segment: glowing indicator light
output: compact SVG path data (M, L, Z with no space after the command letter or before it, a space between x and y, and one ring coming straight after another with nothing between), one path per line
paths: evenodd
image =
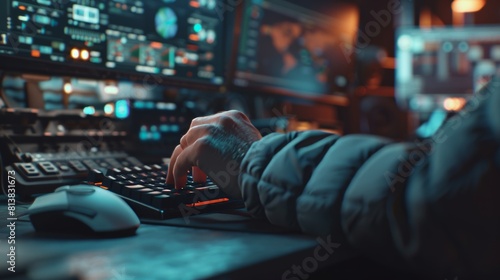
M191 34L190 36L189 34L189 39L192 41L199 41L199 36L195 34Z
M157 49L161 49L163 46L163 44L159 42L151 42L150 45L152 48Z
M459 110L465 105L466 101L464 98L446 98L443 103L443 106L445 110L450 111L457 111Z
M196 24L195 24L193 28L195 32L200 32L202 29L202 25L198 23Z
M457 13L469 13L476 12L480 10L485 6L486 2L485 0L454 0L452 3L452 10Z
M189 5L192 7L197 8L201 7L200 6L200 3L195 1L190 1Z
M115 95L119 93L119 88L115 85L106 85L104 88L104 93L107 94L111 95Z
M31 56L34 57L40 57L40 51L38 50L32 50L31 52Z
M118 118L123 119L128 117L130 113L130 109L127 101L125 100L117 100L115 104L115 116Z
M88 60L90 58L90 54L88 50L82 50L80 54L81 59L84 60Z
M71 83L68 82L63 85L63 89L64 93L69 94L71 94L73 92L73 88Z
M198 202L190 204L186 204L186 206L191 207L198 207L207 205L220 203L229 201L229 199L227 198L222 198L218 199L215 199L206 201Z
M92 106L88 106L83 109L83 113L87 115L92 115L96 113L94 112L96 112L94 107Z
M74 48L70 51L70 56L74 59L78 59L80 56L80 51L78 49Z
M114 108L113 104L107 104L104 106L104 110L105 114L110 115L114 113Z

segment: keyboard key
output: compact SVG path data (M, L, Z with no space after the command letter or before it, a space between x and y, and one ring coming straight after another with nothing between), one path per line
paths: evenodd
M154 197L162 194L160 191L149 191L151 192L146 192L141 194L141 201L149 205L151 204ZM142 188L141 191L143 190Z
M140 189L145 188L143 185L139 185L134 184L130 185L125 185L121 190L121 194L123 194L125 196L130 197L133 191Z
M148 188L144 187L142 188L134 189L130 189L130 197L133 199L140 201L142 201L142 194L143 194L154 191L153 190L153 189Z
M122 173L124 174L128 174L133 172L133 170L128 167L123 167L122 169Z
M170 189L164 189L160 192L163 194L167 194L170 195L174 192Z
M142 168L138 166L134 166L133 168L132 166L132 170L137 173L140 172L144 171L143 170Z
M104 160L110 165L108 166L115 167L121 166L119 162L115 159L111 158L108 158Z
M63 172L67 172L71 171L71 168L67 165L59 163L58 166L59 170Z
M166 184L165 177L167 173L162 165L149 165L147 166L134 166L115 168L111 168L106 171L106 176L102 176L102 185L111 191L127 198L127 203L138 203L138 205L148 205L147 209L155 209L160 216L164 215L160 213L169 213L178 212L180 203L190 206L196 203L222 198L224 198L218 186L214 185L207 177L207 182L203 183L194 183L190 174L189 181L183 189L179 190L175 189L174 184ZM228 201L227 198L214 203L224 202Z
M59 174L59 169L51 162L39 162L38 165L43 173L47 174L48 175L54 175Z
M34 164L30 163L16 163L15 165L23 172L28 176L36 176L40 174Z
M87 181L94 183L97 182L102 182L104 178L104 174L98 169L91 169L87 177Z
M77 160L71 160L70 162L69 160L69 165L76 171L80 173L89 171L88 170L88 168L84 166L82 162Z
M114 176L108 175L106 177L105 175L102 181L102 185L108 188L109 189L111 189L112 184L115 182L117 182L117 180Z
M130 164L131 162L132 166L140 166L143 164L135 158L133 157L127 157L126 159Z
M153 168L147 165L144 165L143 168L145 172L148 172L153 170Z
M119 168L111 168L106 171L106 175L107 175L113 176L120 175L124 172Z
M101 167L93 160L83 160L83 164L84 164L90 169L98 169Z
M155 195L152 199L152 204L153 206L161 209L165 209L174 207L177 205L174 205L174 199L172 196L164 194L156 196Z
M151 164L152 169L157 171L161 171L162 169L162 167L160 165L156 164L152 165Z
M115 182L107 183L105 186L109 188L112 192L122 195L124 195L124 189L127 185L131 185L128 182L124 181L113 181Z

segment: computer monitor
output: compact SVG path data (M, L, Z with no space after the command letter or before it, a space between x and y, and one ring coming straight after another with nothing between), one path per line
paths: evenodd
M332 95L341 92L346 92L352 80L354 44L356 37L358 21L358 11L356 6L345 4L341 5L331 1L319 1L309 2L300 6L291 3L299 1L263 0L250 0L241 5L239 24L236 24L233 65L234 69L232 80L233 86L239 90L248 90L258 93L272 93L301 96L316 97ZM315 4L320 9L312 9Z
M160 84L171 84L191 87L220 88L225 82L224 42L225 38L223 22L219 20L216 0L191 0L187 1L163 0L6 0L0 2L0 71L51 75L72 76L101 79L129 79L150 86Z
M461 108L467 99L484 86L500 67L500 26L472 26L468 27L445 27L426 29L421 29L413 27L398 29L396 44L396 99L401 107L415 111L427 112L439 109L454 111Z

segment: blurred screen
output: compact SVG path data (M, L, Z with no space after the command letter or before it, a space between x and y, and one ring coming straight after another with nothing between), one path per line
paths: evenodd
M161 0L26 0L22 1L9 0L0 2L0 70L24 73L41 73L47 75L59 75L95 78L133 78L147 84L170 83L175 82L188 85L221 86L224 82L224 26L217 15L217 0L193 0L189 1Z
M467 98L487 83L500 67L500 26L476 26L472 27L424 29L406 28L398 31L397 39L396 96L400 105L411 110L422 111L429 111L439 108L447 109L454 98Z
M278 91L312 95L328 94L345 90L352 79L351 52L356 33L358 20L358 13L356 8L352 6L336 6L329 1L329 8L320 12L283 1L259 0L246 1L243 10L239 43L235 62L236 66L234 84L239 87L246 88L258 88L264 91Z

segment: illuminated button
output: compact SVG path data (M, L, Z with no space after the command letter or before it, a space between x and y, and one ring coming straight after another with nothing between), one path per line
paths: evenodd
M81 59L84 60L88 60L90 57L89 51L85 50L82 50L80 54Z
M74 59L78 59L80 56L80 51L78 49L74 48L73 48L70 53L71 57Z
M88 106L84 108L83 109L83 113L87 115L92 115L96 113L94 112L96 112L94 107L92 106Z
M198 23L196 24L195 24L193 28L195 32L200 32L202 29L202 25Z
M114 111L114 107L113 104L107 104L104 106L104 110L105 114L110 115L111 113L112 115Z
M68 82L69 83L65 83L63 87L63 89L64 93L68 94L72 93L73 89L72 84Z
M459 110L465 105L466 101L464 98L446 98L443 103L443 106L445 110L450 111L457 111Z
M40 57L40 51L38 50L32 50L31 53L32 57Z

